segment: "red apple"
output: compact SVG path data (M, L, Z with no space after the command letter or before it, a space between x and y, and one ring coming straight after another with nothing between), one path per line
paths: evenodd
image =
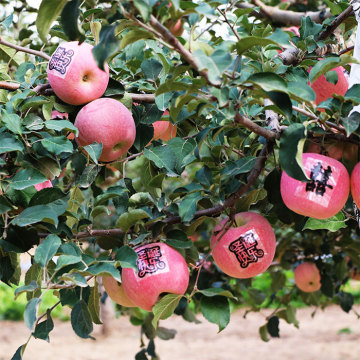
M127 307L136 307L136 306L128 297L126 293L122 284L120 284L113 278L109 276L106 276L102 277L103 286L104 286L106 292L111 299L118 304Z
M82 146L88 145L95 142L103 144L103 149L99 160L104 161L112 161L118 159L128 151L135 141L136 131L134 120L130 112L123 104L116 100L109 98L102 98L93 101L82 108L76 117L74 125L78 128L79 132L76 142Z
M358 208L360 208L360 161L354 168L351 175L351 193L354 201Z
M228 218L221 221L215 228L211 240L212 255L217 265L224 273L235 278L249 278L264 272L270 265L275 255L276 241L274 232L268 221L262 216L254 212L243 212L235 215L236 226L228 229L224 235L220 238L223 233L222 230Z
M174 24L174 20L170 19L165 22L165 27L171 32L173 36L178 37L179 37L183 34L184 30L184 25L182 19L178 19Z
M344 67L338 67L330 71L336 71L338 76L338 80L336 84L333 84L327 81L325 75L322 75L317 79L310 85L314 91L316 95L315 104L317 105L331 97L334 94L342 95L344 96L348 89L349 83L348 85L348 80L344 73Z
M172 124L169 120L160 120L153 123L154 131L154 135L153 139L156 140L160 139L164 141L168 141L176 136L177 126ZM165 117L169 115L169 111L167 110L163 113L163 117Z
M345 166L338 161L329 157L323 155L312 153L304 153L302 157L305 171L311 181L303 182L296 180L287 175L285 171L282 173L280 188L282 198L286 206L293 211L299 214L319 219L327 219L337 214L343 207L348 199L350 187L350 178Z
M56 95L62 100L68 104L77 105L85 104L102 96L107 87L109 79L109 69L107 64L104 71L97 66L92 51L93 46L84 42L80 45L76 41L60 44L50 58L47 69L48 80Z
M315 292L321 288L321 278L320 273L317 267L314 263L310 262L304 262L297 266L294 271L294 278L296 286L301 290L305 292Z
M296 36L300 36L299 29L299 27L295 26L291 26L293 27L284 28L284 31L288 31L293 32Z
M180 253L164 243L153 243L139 247L135 250L139 256L137 261L138 271L135 272L134 269L123 269L122 276L123 286L130 300L137 306L147 311L151 311L159 296L162 293L184 294L188 286L189 280L189 271L185 260Z
M35 187L37 191L39 191L46 188L50 188L53 187L51 181L49 180L47 180L42 183L40 183L33 186Z

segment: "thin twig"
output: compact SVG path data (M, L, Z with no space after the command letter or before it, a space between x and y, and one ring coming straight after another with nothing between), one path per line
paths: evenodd
M14 49L17 51L18 51L31 54L37 56L41 57L46 60L50 60L50 56L45 53L44 52L31 49L20 46L17 45L4 40L0 38L0 44L1 44Z

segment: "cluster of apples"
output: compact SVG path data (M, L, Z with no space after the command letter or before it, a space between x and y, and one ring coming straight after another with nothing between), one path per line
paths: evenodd
M74 125L78 128L79 134L75 139L78 145L83 147L95 142L104 144L99 160L105 162L115 161L125 154L134 143L136 135L136 127L131 112L119 101L109 98L101 98L107 87L109 80L109 66L105 64L105 70L101 70L97 65L92 52L93 46L84 42L80 44L76 41L61 43L50 58L47 69L48 80L55 94L65 103L73 105L85 105L77 114ZM154 124L154 139L170 140L169 130L173 138L176 134L170 122L160 120Z

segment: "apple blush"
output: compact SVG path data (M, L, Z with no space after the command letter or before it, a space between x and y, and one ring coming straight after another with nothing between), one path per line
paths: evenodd
M164 243L152 243L135 249L138 255L137 265L139 270L125 268L122 272L122 284L128 297L136 306L148 311L151 311L158 299L161 293L170 293L182 295L186 292L189 281L189 271L185 260L179 252Z
M321 278L320 273L317 267L314 263L310 262L304 262L297 266L294 271L294 278L296 286L301 290L305 292L315 292L321 288Z
M254 212L243 212L235 215L235 225L227 230L224 235L222 230L229 219L227 218L221 221L215 228L210 241L211 242L212 254L216 264L225 274L235 278L249 278L264 272L270 265L275 255L276 241L274 232L268 221L262 216Z
M119 101L109 98L101 98L91 102L83 107L79 112L76 117L74 125L78 128L79 134L75 139L78 145L85 146L95 142L103 144L103 150L98 160L107 162L116 160L126 153L134 143L136 135L136 130L134 120L130 111Z
M280 188L282 198L286 206L291 210L298 214L318 219L327 219L337 214L344 206L348 198L350 189L350 180L349 175L344 165L335 159L322 155L314 153L304 153L302 158L305 171L310 180L307 182L302 182L290 177L285 171L282 174Z
M105 71L101 70L96 63L92 52L93 46L84 42L80 44L76 41L60 44L51 57L48 64L47 69L48 80L55 94L64 102L73 105L81 105L97 99L103 95L107 87L109 79L109 69L106 64Z
M358 208L360 208L360 162L358 163L357 163L352 172L351 177L351 193L354 201Z

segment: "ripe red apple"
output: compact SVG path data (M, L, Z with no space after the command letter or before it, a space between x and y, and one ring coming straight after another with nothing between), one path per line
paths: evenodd
M293 211L299 214L319 219L327 219L337 214L343 207L348 199L350 187L350 178L345 166L338 161L329 157L323 155L312 153L304 153L302 157L305 171L307 175L311 180L308 182L302 182L294 179L287 175L285 171L282 173L280 188L282 198L286 206Z
M344 67L338 67L330 71L336 71L338 76L338 80L336 84L333 84L327 81L325 75L322 75L317 79L310 85L314 91L316 95L315 104L317 105L331 97L334 94L342 95L344 96L348 89L349 83L348 85L348 80L344 73Z
M167 29L171 32L173 36L178 37L179 37L183 34L184 30L184 26L183 21L182 19L178 19L175 23L172 19L168 19L164 24Z
M109 98L102 98L93 101L82 108L77 115L74 125L78 128L79 132L76 142L82 146L88 145L95 142L103 144L103 149L99 160L104 161L112 161L118 159L128 151L135 141L136 131L134 120L130 112L123 104L116 100Z
M358 208L360 208L360 161L354 168L351 175L351 193L354 201Z
M128 297L126 293L122 284L120 284L113 278L109 276L106 276L102 277L103 286L104 286L106 292L111 299L118 304L127 307L136 307L136 306Z
M154 135L153 139L156 140L160 139L164 141L168 141L176 136L177 126L172 124L169 120L160 120L153 123L154 131ZM169 111L165 110L164 114L163 112L163 117L165 117L169 115Z
M33 186L35 187L37 191L39 191L45 188L49 188L53 187L51 181L49 180L47 180L43 182L35 185Z
M230 227L220 239L222 231L228 218L221 221L215 228L211 240L212 255L217 265L223 272L232 277L237 278L249 278L264 272L270 265L275 255L276 241L274 232L268 221L262 216L254 212L243 212L235 215L236 227Z
M53 110L51 114L51 119L68 119L68 113L62 113L56 110Z
M83 42L80 46L77 41L61 43L50 58L47 69L48 80L55 93L60 99L69 104L76 105L85 104L102 96L107 87L109 79L109 69L107 64L104 71L97 66L92 51L93 45Z
M189 271L185 260L181 254L177 251L164 243L154 243L142 246L136 249L138 256L137 264L138 268L136 272L132 269L123 269L122 274L123 286L130 300L137 306L147 311L151 311L159 296L162 293L184 294L188 286L189 280Z
M294 271L294 278L296 286L301 290L305 292L315 292L321 288L321 278L320 273L317 267L314 263L310 262L304 262L297 266Z

